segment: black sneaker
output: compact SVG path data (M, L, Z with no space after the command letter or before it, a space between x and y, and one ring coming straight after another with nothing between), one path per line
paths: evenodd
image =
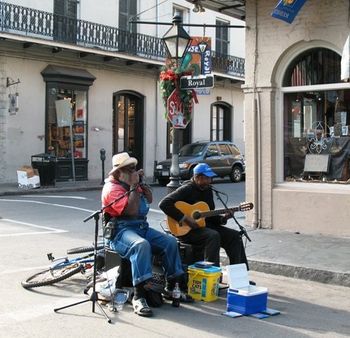
M163 285L158 283L152 279L149 279L149 280L145 282L144 287L145 290L147 291L151 290L158 293L163 293L164 291L164 287Z

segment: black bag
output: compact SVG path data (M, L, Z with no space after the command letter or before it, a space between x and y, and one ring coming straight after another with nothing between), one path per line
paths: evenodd
M103 237L108 240L111 240L115 237L116 233L116 228L117 226L116 221L114 221L110 220L109 222L103 224Z
M116 282L116 288L128 287L132 287L132 279L131 264L128 259L122 259L118 271L119 271L119 275ZM150 290L145 292L145 296L147 303L150 307L160 307L164 302L162 294ZM165 283L164 274L153 273L153 280L160 284L164 286Z
M155 292L151 290L147 290L149 291L146 291L146 298L145 296L148 305L151 307L160 307L164 302L162 294L160 293Z
M103 216L102 228L103 232L103 237L108 240L112 240L115 236L116 235L117 219L112 217L111 215L104 211Z

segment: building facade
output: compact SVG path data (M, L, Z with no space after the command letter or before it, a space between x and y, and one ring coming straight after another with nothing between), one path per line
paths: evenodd
M201 2L206 6L235 17L245 18L247 27L246 36L246 81L244 86L245 98L246 157L247 163L246 189L247 199L255 204L254 210L249 213L248 222L256 227L293 231L303 233L319 233L338 236L349 236L350 202L350 179L349 164L350 136L349 132L350 118L350 84L341 80L341 65L343 48L349 34L349 1L341 0L327 1L307 0L291 24L270 16L279 1L275 0L263 0L230 1L231 6L225 1L206 1ZM295 1L284 1L285 5L293 8ZM344 62L348 64L349 52Z
M191 4L185 1L170 2L126 0L105 0L102 6L91 0L76 1L68 0L36 1L32 0L0 1L1 11L0 44L0 183L17 181L16 170L24 165L31 165L31 156L43 153L57 159L56 170L56 181L96 179L101 178L100 148L106 150L106 171L109 170L112 154L125 150L138 158L148 178L152 178L155 161L162 160L170 153L171 147L170 127L164 116L165 111L159 88L159 74L166 57L161 38L170 26L131 24L135 20L171 23L173 15L177 13L181 15L184 23L195 23L245 25L243 22L225 15L207 11L195 16ZM208 95L199 95L190 124L182 131L181 140L183 144L198 140L224 138L233 141L244 151L243 93L240 85L244 82L244 29L239 29L233 34L231 30L199 27L186 27L191 36L212 36L212 57L215 85ZM71 111L67 114L67 106L56 103L64 99L71 103ZM71 129L67 122L71 118ZM224 127L223 120L228 121Z

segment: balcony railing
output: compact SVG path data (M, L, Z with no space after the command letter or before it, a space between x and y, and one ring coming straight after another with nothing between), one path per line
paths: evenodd
M2 2L0 2L0 31L8 33L23 34L27 36L56 41L93 48L98 48L108 51L113 51L155 60L164 60L166 56L163 42L161 38L153 37L145 34L133 33L113 27L87 21L59 15L43 11ZM212 60L213 70L240 78L244 79L244 59L242 58L212 52Z

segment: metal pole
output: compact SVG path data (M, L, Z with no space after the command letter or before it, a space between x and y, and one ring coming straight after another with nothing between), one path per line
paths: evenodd
M104 162L106 158L106 152L104 148L101 148L100 151L100 157L102 164L102 176L101 183L99 184L103 185L104 184L105 172Z
M75 161L74 150L74 146L73 141L74 143L73 136L72 124L72 120L70 117L70 122L69 126L70 130L71 152L72 170L72 174L73 182L77 181L76 180L75 169ZM72 113L73 115L73 110Z
M179 132L177 128L173 127L172 150L172 160L170 170L170 181L167 186L168 192L169 193L170 193L175 190L180 186L180 182L179 153ZM182 23L182 18L178 16L174 16L173 21L173 25L178 25ZM178 44L178 39L177 37L176 44L176 67L177 69L179 65Z
M173 132L172 153L172 158L170 170L170 181L167 186L168 190L168 194L175 190L180 186L180 181L179 154L179 131L177 128L173 128Z

